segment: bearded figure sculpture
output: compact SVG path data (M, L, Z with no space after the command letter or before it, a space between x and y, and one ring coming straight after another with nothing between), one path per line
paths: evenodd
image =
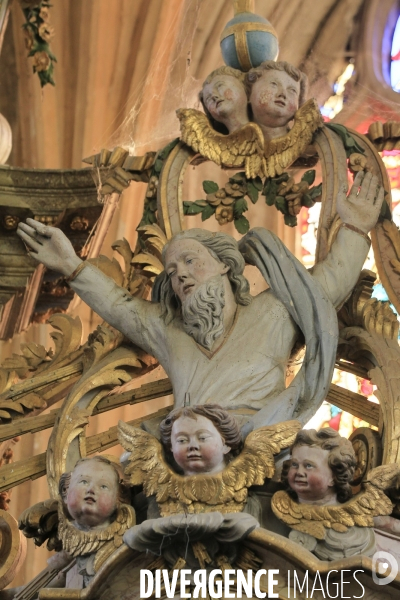
M178 234L167 243L163 253L164 271L155 282L152 302L133 297L95 267L78 258L68 240L61 231L30 219L19 225L19 233L33 257L66 276L75 292L96 312L138 346L158 360L170 378L173 386L175 407L183 406L189 397L191 404L217 403L237 415L246 434L255 428L294 418L305 423L323 401L331 380L337 344L337 322L335 310L347 297L356 283L369 248L368 232L376 223L384 193L374 175L361 173L357 176L348 198L344 191L337 200L338 211L343 223L326 259L315 266L312 273L307 271L272 232L259 228L250 231L238 244L230 235L198 229L189 229ZM303 366L289 387L285 388L286 367L292 351L302 331L307 349ZM245 261L257 266L271 288L256 297L250 295L248 282L243 275Z

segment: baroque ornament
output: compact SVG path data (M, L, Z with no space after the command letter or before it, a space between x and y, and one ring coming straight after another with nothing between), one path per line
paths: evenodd
M291 528L310 535L322 541L325 537L327 529L331 528L335 531L341 533L347 532L348 528L356 525L362 527L374 527L373 516L390 515L393 509L393 505L390 499L385 495L384 490L393 487L393 479L399 477L399 467L395 465L385 465L369 471L367 480L363 483L363 491L358 494L348 501L342 504L332 505L301 504L297 502L285 491L280 491L273 495L272 508L276 516Z
M313 139L313 134L324 124L315 100L311 99L298 109L294 117L293 126L287 134L265 143L263 134L259 126L255 123L249 123L237 131L228 135L221 134L215 131L204 114L194 109L179 109L177 113L181 126L181 139L196 152L208 159L223 167L236 168L244 168L248 179L258 177L275 177L280 175L294 162L302 155Z
M146 496L155 495L162 516L184 513L201 513L218 511L224 513L241 512L246 504L249 486L263 484L266 478L271 478L275 471L274 455L291 445L301 425L296 421L289 421L272 426L263 427L253 432L246 438L242 452L226 466L222 472L212 475L205 474L189 476L178 475L167 462L160 442L152 435L142 430L130 427L123 422L119 422L119 439L124 448L131 452L125 472L130 485L143 485Z
M293 113L293 128L267 141L257 123L249 123L228 136L217 132L204 114L189 108L178 111L182 135L159 151L131 157L125 148L106 149L89 159L100 197L119 196L133 180L148 184L136 249L131 249L125 239L113 245L125 263L124 271L117 262L101 257L81 264L92 265L66 274L72 287L85 280L88 272L96 275L89 292L99 289L102 272L112 278L123 306L142 305L148 312L135 331L145 329L166 279L164 271L166 244L185 228L184 214L201 214L203 221L214 213L221 226L233 221L239 233L245 233L250 225L243 213L247 210L247 198L255 205L260 193L285 216L286 225L294 225L300 208L321 200L316 266L312 275L297 270L293 259L290 269L282 266L286 248L279 244L272 284L283 293L269 314L269 322L279 325L267 351L276 350L276 342L290 318L308 331L306 367L313 368L320 356L312 310L323 275L310 294L285 296L294 275L313 281L334 256L337 239L347 239L336 278L319 302L332 307L328 318L317 322L323 335L333 334L336 324L336 308L350 295L368 248L368 228L347 223L343 205L355 203L353 191L346 199L348 168L355 174L359 205L369 202L370 214L375 205L364 191L362 181L375 186L379 200L386 191L379 223L371 233L379 274L392 302L398 307L400 295L400 235L391 218L390 185L381 159L370 139L337 124L324 125L314 100L310 100ZM19 434L53 428L47 454L1 467L5 490L31 478L47 474L52 500L33 507L20 517L25 535L58 550L61 542L73 554L98 552L97 572L86 590L71 590L71 598L121 598L127 588L134 598L139 568L160 568L164 563L130 551L121 538L124 528L134 525L133 508L122 506L115 521L101 532L79 532L58 508L58 481L61 473L72 468L78 459L118 444L117 427L91 437L84 436L89 417L129 403L133 404L172 393L186 403L188 384L175 391L181 381L171 369L174 391L168 379L120 393L120 386L156 367L157 361L122 334L132 315L128 310L118 330L104 322L81 346L81 322L66 316L54 316L56 352L29 343L0 369L0 433L5 441ZM274 508L281 519L295 529L323 540L328 530L344 534L349 527L372 527L374 514L389 515L394 505L384 492L396 488L398 473L389 463L399 461L398 390L399 349L397 320L389 305L371 299L371 275L365 285L361 280L340 314L338 366L370 378L377 386L381 404L368 409L364 396L334 388L336 401L361 416L371 415L383 445L383 467L369 471L368 447L360 449L362 492L344 504L319 507L296 503L283 491L274 496ZM243 435L247 435L243 452L219 473L179 476L166 461L161 444L147 432L137 429L143 418L119 426L119 438L131 453L126 470L132 486L143 485L146 494L155 496L163 518L177 517L181 521L189 515L200 530L213 513L240 513L249 499L248 486L261 485L276 472L274 455L291 445L300 426L293 421L248 431L249 415L243 416ZM316 560L290 540L259 527L247 537L268 563L272 559L326 575L327 563ZM182 199L183 174L188 165L196 166L206 158L225 168L245 170L231 176L222 189L204 181L205 198L191 203ZM238 336L228 365L231 373L216 390L227 404L245 378L246 364L236 352L249 328L245 323ZM233 323L220 348L208 350L189 338L188 350L196 348L207 365L229 348L229 338L250 305L237 306ZM336 357L336 337L321 368L317 364L312 382L323 372L319 395L332 398L329 376ZM244 568L261 568L264 562L244 545L242 560L235 563L226 555L218 556L218 566L225 570L234 564ZM38 75L50 72L48 55L43 47L35 48L35 31L25 28L28 48L34 52ZM364 567L367 580L372 574L372 563L362 555L327 565L333 569ZM397 124L389 125L373 139L380 149L397 146ZM46 44L53 33L48 26L48 7L43 2L38 17L38 33ZM257 231L248 236L246 259L265 273L265 265L256 258ZM190 550L203 569L210 565L206 544L194 542ZM34 210L38 227L55 225L51 212ZM337 291L345 279L344 270L355 257L361 264L353 268L349 288ZM231 35L241 36L237 48L250 39L237 18ZM41 589L41 598L68 597L68 590ZM315 159L320 161L323 182L313 187ZM249 360L248 390L255 391L254 360ZM172 566L180 569L193 558L182 552ZM56 413L37 414L62 398L63 405ZM156 350L161 348L166 328L161 328L152 341ZM75 232L84 228L83 216L67 221ZM260 425L259 406L251 412L251 427ZM256 312L253 345L261 323L262 310ZM276 400L261 410L286 410ZM270 356L276 372L277 360L285 371L285 358ZM157 530L157 524L148 519L142 529ZM292 167L307 169L303 176L293 172ZM280 71L278 84L285 80L287 71ZM157 420L169 411L163 409L153 416ZM179 344L170 344L167 354L178 348ZM215 368L222 382L223 368ZM279 242L272 240L264 253ZM158 312L153 322L163 323ZM153 290L154 303L146 302ZM44 231L36 229L32 240ZM185 350L176 362L187 358ZM181 316L176 309L175 326ZM203 402L211 397L207 388ZM293 342L296 331L287 334ZM169 280L175 276L170 267Z

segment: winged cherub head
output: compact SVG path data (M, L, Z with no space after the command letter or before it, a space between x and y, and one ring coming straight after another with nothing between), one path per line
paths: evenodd
M202 473L213 474L222 471L226 465L228 456L235 456L242 445L241 435L234 417L217 405L196 405L198 406L180 408L173 410L160 425L161 441L165 449L172 454L175 461L182 470L184 475L188 476Z
M162 257L165 270L157 281L155 293L161 304L163 317L167 324L177 317L182 319L184 330L206 348L210 349L216 339L224 333L224 307L238 304L247 305L251 302L248 280L243 276L245 261L234 238L224 233L213 233L200 229L189 229L178 234L164 247Z
M286 134L288 130L288 124L294 117L296 110L306 101L307 85L308 81L306 75L293 66L286 62L265 61L259 67L251 69L245 76L245 81L254 121L262 128L266 141Z
M65 511L77 528L85 530L92 529L104 529L112 522L119 504L126 499L126 490L121 481L121 474L116 464L101 456L79 460L73 470L60 476L59 491Z
M240 71L227 66L223 66L213 71L206 79L203 84L199 97L205 111L215 129L223 133L231 133L241 128L249 122L248 107L248 103L245 85L244 84L245 74ZM221 123L224 127L217 127Z
M352 496L352 490L350 484L353 478L356 464L355 452L350 441L331 428L324 428L318 431L313 429L300 431L297 435L291 450L291 458L282 474L282 480L295 492L300 503L319 504L323 505L347 502Z

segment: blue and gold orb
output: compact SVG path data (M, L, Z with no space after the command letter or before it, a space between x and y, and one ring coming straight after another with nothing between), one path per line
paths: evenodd
M252 68L257 67L263 62L269 60L276 60L279 52L278 37L276 32L268 20L260 16L250 12L240 12L231 20L227 24L221 35L221 51L225 64L233 68L246 72Z

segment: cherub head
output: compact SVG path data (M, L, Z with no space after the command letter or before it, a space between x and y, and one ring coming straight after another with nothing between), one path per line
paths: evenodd
M160 425L161 440L164 447L167 451L171 452L176 463L182 470L184 475L193 475L201 473L213 474L222 471L227 463L228 455L236 455L242 444L240 432L234 417L217 405L198 405L191 407L179 408L172 411Z
M281 478L296 493L300 503L333 504L337 502L345 502L352 497L352 490L350 484L353 478L356 463L356 459L353 447L350 441L331 428L324 428L318 431L312 429L308 430L300 430L291 449L291 458Z
M215 70L207 77L199 94L199 98L202 103L206 114L216 130L226 133L214 123L219 123L225 126L228 132L231 133L249 122L248 113L248 104L246 90L244 83L245 74L240 71L227 66L223 66Z
M78 461L72 471L61 476L59 484L59 491L66 514L79 529L104 529L112 522L119 504L125 500L127 492L122 483L121 474L117 465L102 456L98 456L91 458L86 458Z
M294 117L296 110L305 102L307 89L307 79L306 75L293 66L286 62L265 61L259 67L251 69L246 75L245 82L255 122L262 127L275 128L285 127Z

